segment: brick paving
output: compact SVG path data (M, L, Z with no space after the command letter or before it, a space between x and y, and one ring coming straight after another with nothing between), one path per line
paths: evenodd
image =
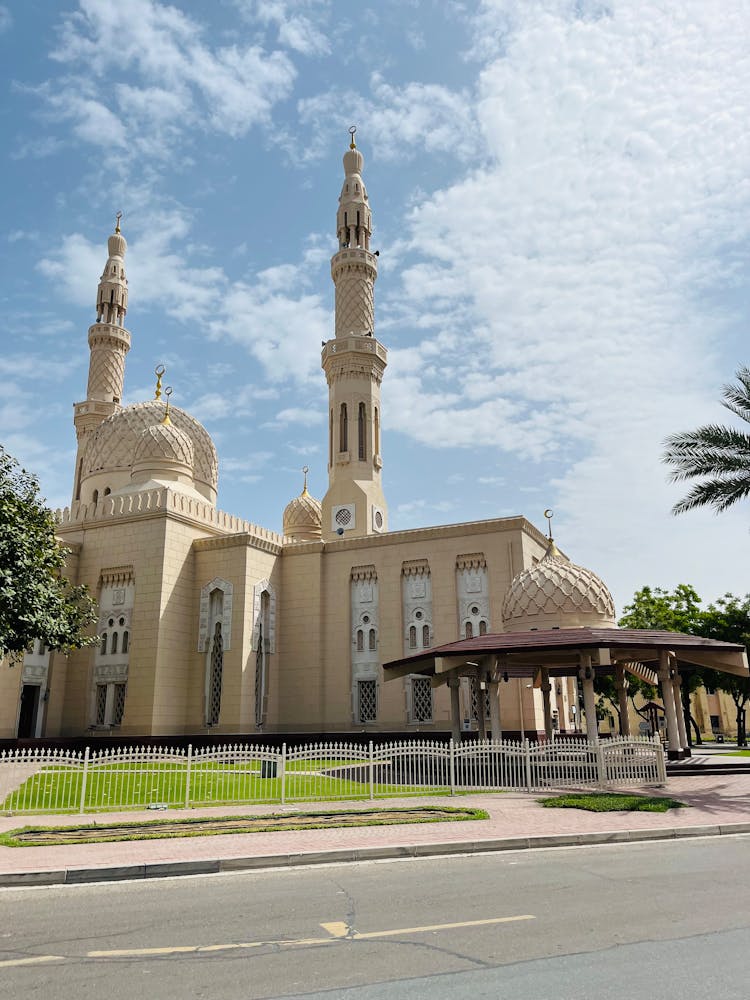
M669 794L691 807L662 813L590 813L578 810L545 809L537 803L538 796L521 793L466 794L451 800L444 797L377 800L378 807L421 804L476 806L488 810L489 820L479 821L244 834L32 848L0 848L0 875L206 860L308 854L338 850L438 844L465 844L470 852L476 842L522 837L527 838L633 830L655 830L705 827L714 829L750 822L750 782L746 775L704 775L669 778L666 788L655 790L657 794ZM219 807L163 812L144 810L81 816L0 816L0 832L27 825L68 825L185 817L370 808L370 801L257 806Z

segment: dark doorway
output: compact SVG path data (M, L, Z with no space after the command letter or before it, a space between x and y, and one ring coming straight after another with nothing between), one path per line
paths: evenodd
M22 689L18 728L18 738L31 738L35 736L37 713L39 706L40 685L36 685L24 684Z

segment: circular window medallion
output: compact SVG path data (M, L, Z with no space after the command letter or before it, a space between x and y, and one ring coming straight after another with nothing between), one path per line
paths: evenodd
M370 620L369 616L368 615L364 615L362 619L362 620L364 624L368 624Z
M347 526L351 521L352 517L351 510L344 508L338 510L335 516L336 523L342 526Z
M415 612L415 617L417 620L421 620L423 616L423 614L420 610Z
M125 622L125 621L124 617L120 617L118 621L120 626L124 626Z
M470 610L472 615L476 615L480 612L477 606L472 606Z
M112 618L111 618L108 620L108 624L111 628L114 624L114 619Z
M375 514L375 519L374 517L376 527L379 529L383 527L383 516L381 511L376 511Z

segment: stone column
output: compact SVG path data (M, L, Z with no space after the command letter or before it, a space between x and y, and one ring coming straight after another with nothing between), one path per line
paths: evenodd
M552 713L550 701L551 688L549 670L546 668L541 668L541 680L542 678L541 688L543 699L544 727L547 741L551 742L553 737L552 718Z
M596 742L598 738L598 724L596 712L594 685L594 671L592 666L590 653L582 653L581 658L581 666L579 675L582 681L584 698L584 710L586 718L586 732L589 742Z
M451 708L451 734L454 742L459 743L461 740L461 720L459 691L460 681L459 677L455 676L451 676L448 680L448 685L450 690Z
M683 757L691 757L692 755L690 750L685 715L681 693L682 679L675 665L675 676L672 681L673 695L676 710L678 730Z
M668 748L668 759L677 760L681 758L680 747L680 739L672 680L670 675L672 663L671 653L667 650L661 649L659 655L659 675L662 697L664 704L667 726Z
M481 685L486 684L484 669L479 668L476 672L475 682L476 686L478 734L480 740L486 740L485 700L485 688Z
M498 741L502 739L502 732L499 705L499 683L496 681L489 681L489 688L490 715L491 729L491 737L493 741Z
M620 718L620 736L627 737L631 736L630 720L628 709L628 681L623 664L617 664L615 667L615 684L618 696L618 703Z

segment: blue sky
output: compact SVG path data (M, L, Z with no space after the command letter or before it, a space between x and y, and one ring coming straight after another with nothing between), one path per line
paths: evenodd
M154 366L166 363L174 401L204 421L220 450L220 507L278 531L284 504L301 489L301 466L309 464L311 492L325 493L325 380L319 366L319 343L332 335L333 288L329 274L348 125L357 123L380 258L376 333L391 351L383 387L384 482L392 530L523 513L539 526L551 506L560 547L608 581L620 608L638 586L692 583L705 598L748 591L748 506L717 517L707 512L670 516L681 489L667 482L659 457L665 435L709 421L734 421L719 405L720 388L747 359L748 253L750 234L750 19L745 0L664 2L625 0L392 0L355 4L329 0L220 0L214 2L21 0L0 6L3 160L0 311L0 441L38 475L53 507L69 502L75 445L71 403L84 397L88 357L86 335L116 210L123 209L130 296L126 402L152 396Z

